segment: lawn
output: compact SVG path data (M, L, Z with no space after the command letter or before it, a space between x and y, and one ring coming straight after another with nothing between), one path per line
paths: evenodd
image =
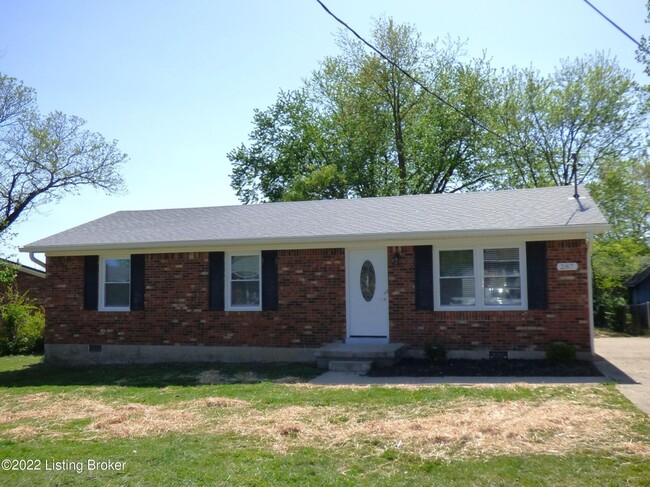
M370 387L316 386L306 383L319 372L309 366L145 366L62 369L39 364L40 357L4 357L0 361L0 483L4 485L345 485L570 485L650 485L650 421L610 385L560 386L439 386Z

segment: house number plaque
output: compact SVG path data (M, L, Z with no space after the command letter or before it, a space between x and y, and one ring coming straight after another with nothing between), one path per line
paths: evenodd
M574 271L578 270L578 264L574 262L567 262L565 263L558 263L557 266L557 270L560 271Z

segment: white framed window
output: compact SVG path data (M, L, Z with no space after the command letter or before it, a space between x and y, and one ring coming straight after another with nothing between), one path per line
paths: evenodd
M130 311L131 282L131 264L130 257L118 256L104 257L100 258L99 281L99 311Z
M476 272L474 264L474 252L471 248L461 250L446 250L438 252L439 284L439 298L441 306L458 306L463 307L476 305Z
M525 245L503 247L489 246L455 249L435 248L434 275L435 281L434 290L435 308L441 310L521 310L527 308L525 265Z
M522 268L520 256L521 252L519 247L512 248L498 248L482 249L483 257L483 303L485 307L494 307L511 306L518 307L522 305Z
M258 311L262 309L261 282L261 252L247 253L228 254L226 261L226 309L234 311Z

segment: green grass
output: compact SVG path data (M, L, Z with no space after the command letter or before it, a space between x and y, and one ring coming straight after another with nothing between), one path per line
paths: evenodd
M316 387L273 382L287 377L306 382L319 372L308 366L225 366L219 365L58 368L40 364L40 357L0 357L0 416L33 410L34 415L7 421L0 419L0 459L39 460L40 471L0 471L0 484L7 485L339 485L446 485L533 486L650 485L650 421L609 384L576 387L564 386L540 387L513 386L495 387L465 387L443 386L420 388L378 387ZM341 435L357 424L372 430L374 420L407 420L415 424L430 417L458 410L460 424L464 406L505 408L516 403L529 405L560 404L613 414L616 421L610 425L612 442L589 442L553 453L550 443L554 437L545 431L539 433L540 450L503 453L468 450L463 440L440 449L440 443L422 443L417 449L408 442L417 432L404 431L404 445L391 436L372 433L346 436L340 441L309 436L310 428L330 428ZM108 434L112 429L92 429L96 417L55 418L57 412L74 411L75 405L98 404L126 411L114 421L139 421L136 405L157 413L171 412L181 416L186 412L198 415L197 426L165 433L123 436ZM125 462L125 469L116 471L88 471L88 459ZM199 384L200 373L217 369L226 380L219 384ZM225 427L234 419L246 427L270 424L268 435ZM83 472L45 470L61 461L82 462ZM204 407L208 397L244 401L238 407ZM274 431L273 416L291 427ZM290 416L296 408L304 408L305 416ZM469 430L468 442L481 432ZM19 428L26 428L32 433L16 434ZM507 423L512 417L493 422Z

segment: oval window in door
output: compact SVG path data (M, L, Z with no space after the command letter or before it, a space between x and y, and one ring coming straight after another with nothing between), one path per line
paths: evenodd
M364 299L368 302L372 300L375 292L376 284L376 279L375 270L373 264L369 260L365 260L361 267L360 276L360 286L362 295Z

